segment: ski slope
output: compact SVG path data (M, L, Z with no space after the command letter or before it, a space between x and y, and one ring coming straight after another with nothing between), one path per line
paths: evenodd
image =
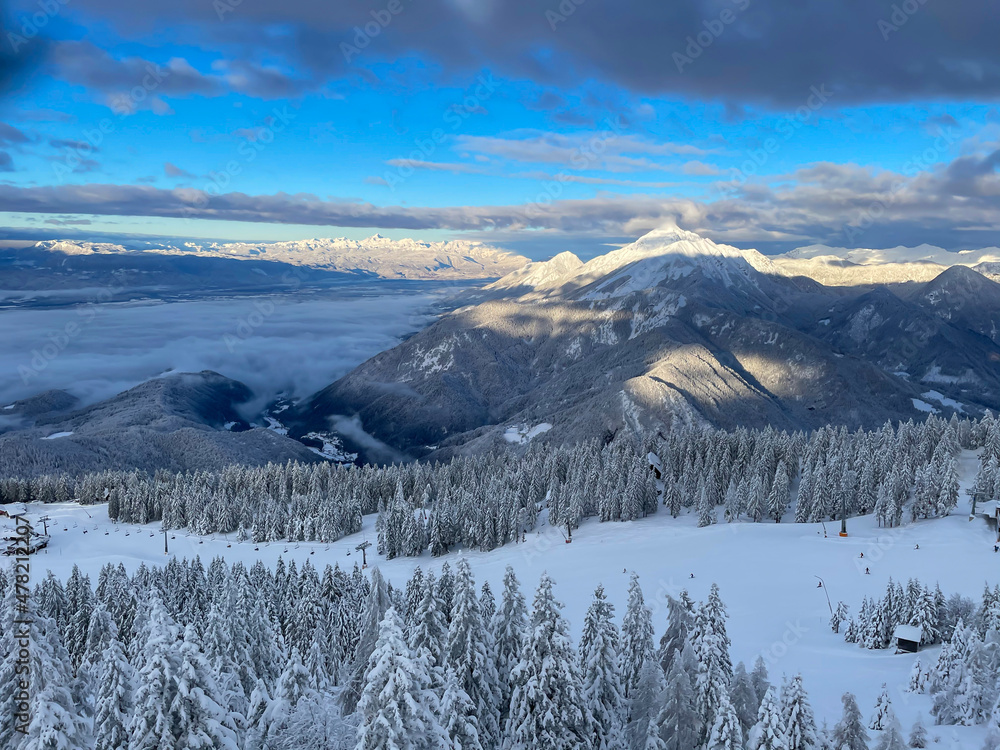
M921 712L932 738L941 737L939 747L980 748L985 735L982 728L934 727L928 698L903 693L915 656L863 650L830 631L826 592L818 586L817 575L825 581L833 606L842 599L855 614L864 595L881 597L889 577L905 582L911 576L931 585L938 582L946 595L958 593L979 599L985 584L1000 581L1000 556L993 551L994 535L980 518L970 523L964 491L958 512L950 517L917 522L892 530L878 529L872 516L849 520L849 538L838 537L839 524L827 524L828 537L821 524L720 524L699 530L694 515L673 519L664 513L632 523L584 522L567 545L561 530L544 524L523 543L488 552L454 552L442 558L399 558L387 562L370 551L369 558L393 584L401 587L417 565L437 572L446 560L454 566L459 554L467 554L479 584L486 580L498 597L506 565L515 568L529 602L542 570L547 570L557 583L556 591L577 638L594 588L602 582L620 618L624 611L629 574L637 571L660 638L666 619L666 598L686 588L697 601L707 597L712 582L718 583L728 610L733 659L752 664L758 655L765 657L773 681L801 671L819 722L835 723L841 715L840 694L854 691L867 720L883 682L888 683L896 710L906 731ZM122 562L131 573L142 563L161 566L166 560L159 525L133 526L111 524L104 506L27 505L29 520L48 513L51 546L32 560L32 578L37 583L49 569L65 580L75 563L96 582L101 565ZM249 564L258 559L273 567L279 557L321 567L335 562L348 569L361 561L355 546L365 538L375 541L375 516L368 516L360 533L331 544L240 543L220 536L202 538L180 532L168 534L171 555L190 558L199 554L206 565L214 556ZM963 459L963 490L970 483L978 461L969 453ZM919 656L925 663L936 657L936 649L927 649Z

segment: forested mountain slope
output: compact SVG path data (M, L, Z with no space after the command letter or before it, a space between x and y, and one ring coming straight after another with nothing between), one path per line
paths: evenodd
M354 417L377 439L414 456L481 450L517 441L535 426L536 439L559 443L612 434L626 424L658 429L676 421L807 430L827 424L874 427L888 420L918 418L930 411L979 413L1000 406L1000 348L991 337L991 310L1000 311L1000 286L969 268L956 269L897 293L884 286L826 287L807 277L788 275L764 255L719 244L670 226L585 264L565 252L547 263L534 263L467 297L471 302L393 349L376 356L301 405L296 415L299 430L329 429L331 417Z

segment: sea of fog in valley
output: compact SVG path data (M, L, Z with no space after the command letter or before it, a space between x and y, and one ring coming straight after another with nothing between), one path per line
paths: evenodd
M63 296L44 294L27 297L7 295L0 307L0 326L5 344L0 352L0 407L50 389L67 389L87 404L107 398L144 381L169 372L194 372L209 369L248 384L262 405L280 393L299 398L322 388L360 363L428 324L442 309L442 303L457 290L454 284L366 279L325 288L249 296L182 296L108 301L82 290Z

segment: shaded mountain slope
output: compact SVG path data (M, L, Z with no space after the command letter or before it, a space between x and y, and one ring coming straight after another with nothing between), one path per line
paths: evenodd
M108 400L77 411L49 410L35 417L21 410L17 428L0 435L0 463L8 474L28 476L49 473L131 469L179 471L217 469L233 463L253 465L285 460L314 461L319 458L299 442L265 429L250 429L237 410L253 396L245 385L208 371L200 373L172 375L149 381Z
M292 418L299 429L327 429L335 415L356 417L371 436L413 456L479 450L516 440L534 425L552 425L535 431L539 440L565 442L614 431L631 422L655 428L680 420L735 426L811 428L830 423L873 428L887 420L925 417L920 394L932 387L961 402L971 412L1000 405L1000 379L989 363L1000 357L1000 348L986 337L882 288L827 288L810 279L783 275L765 256L716 243L670 227L583 265L568 253L513 274L482 290L485 301L459 309L395 348L372 359L299 406ZM982 291L949 288L948 299ZM976 274L987 287L996 284Z

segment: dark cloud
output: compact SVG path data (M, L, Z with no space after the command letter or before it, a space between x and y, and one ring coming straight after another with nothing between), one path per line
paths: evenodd
M29 138L19 129L11 125L0 122L0 144L5 145L29 143Z
M13 159L9 153L4 151L0 151L0 172L10 172L14 171Z
M49 59L51 72L62 79L101 93L110 105L128 112L148 107L158 114L167 114L170 110L160 97L221 96L233 91L266 100L295 96L303 92L307 84L290 77L276 68L262 66L247 60L217 60L208 72L199 71L185 59L176 57L160 62L136 56L119 59L87 41L63 41L53 46Z
M125 5L115 0L78 0L73 7L116 24L122 32L139 38L167 24L204 44L244 50L233 59L255 59L253 50L263 47L322 76L333 77L412 54L437 63L446 73L465 72L487 66L498 73L561 87L591 76L645 94L675 94L788 107L798 106L813 85L827 84L840 102L984 99L1000 95L1000 49L994 40L1000 23L1000 6L980 0L899 3L865 0L803 0L791 4L784 0L636 0L626 5L592 1L574 5L569 15L555 1L517 0L473 4L448 0L403 1L403 10L371 36L363 28L383 6L315 0L265 0L240 4L220 20L213 4L198 0L153 0ZM345 52L343 45L355 46L357 53Z

